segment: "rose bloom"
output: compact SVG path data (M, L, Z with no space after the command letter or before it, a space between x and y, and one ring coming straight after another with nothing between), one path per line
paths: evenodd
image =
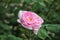
M43 22L43 19L35 13L30 11L19 11L18 15L19 19L17 21L25 28L30 29L28 30L33 30L34 34L37 34L39 29L41 26Z

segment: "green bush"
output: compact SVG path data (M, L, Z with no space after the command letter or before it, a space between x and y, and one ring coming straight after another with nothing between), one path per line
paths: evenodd
M60 40L60 0L0 0L0 40ZM34 35L32 31L30 30L28 30L22 27L20 27L19 22L18 24L16 20L18 19L18 15L17 17L19 10L26 10L35 12L44 19L44 22L41 28L41 30L40 28L37 35ZM31 32L31 33L30 34L30 32Z

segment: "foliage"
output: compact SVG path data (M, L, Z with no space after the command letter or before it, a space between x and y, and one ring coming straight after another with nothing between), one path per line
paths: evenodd
M60 40L60 0L0 0L0 40ZM44 22L42 26L39 30L37 35L34 35L32 31L30 30L24 29L26 28L20 27L22 26L18 23L17 22L16 20L18 19L18 15L17 17L19 10L26 10L35 12L44 19Z

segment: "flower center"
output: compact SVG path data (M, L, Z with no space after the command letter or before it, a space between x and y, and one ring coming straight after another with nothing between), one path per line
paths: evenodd
M32 18L29 18L29 21L32 21Z

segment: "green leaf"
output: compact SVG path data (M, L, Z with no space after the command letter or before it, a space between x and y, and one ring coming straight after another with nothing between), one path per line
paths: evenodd
M10 30L11 28L11 27L7 25L0 21L0 28L4 29L5 30Z
M22 38L16 37L13 35L8 35L8 39L11 40L24 40Z
M23 0L28 4L32 2L32 0L31 0Z
M60 24L45 24L43 25L47 27L45 28L49 31L57 33L60 32Z
M22 1L20 0L10 0L11 3L20 3Z
M0 40L24 40L22 38L16 37L13 35L0 35Z
M49 4L52 4L50 3L54 0L43 0Z
M38 37L44 40L47 36L48 38L48 34L46 30L44 29L39 29L38 33Z
M46 7L45 3L43 2L39 2L39 3L42 7Z
M8 36L4 35L0 35L0 40L6 40L6 37Z

